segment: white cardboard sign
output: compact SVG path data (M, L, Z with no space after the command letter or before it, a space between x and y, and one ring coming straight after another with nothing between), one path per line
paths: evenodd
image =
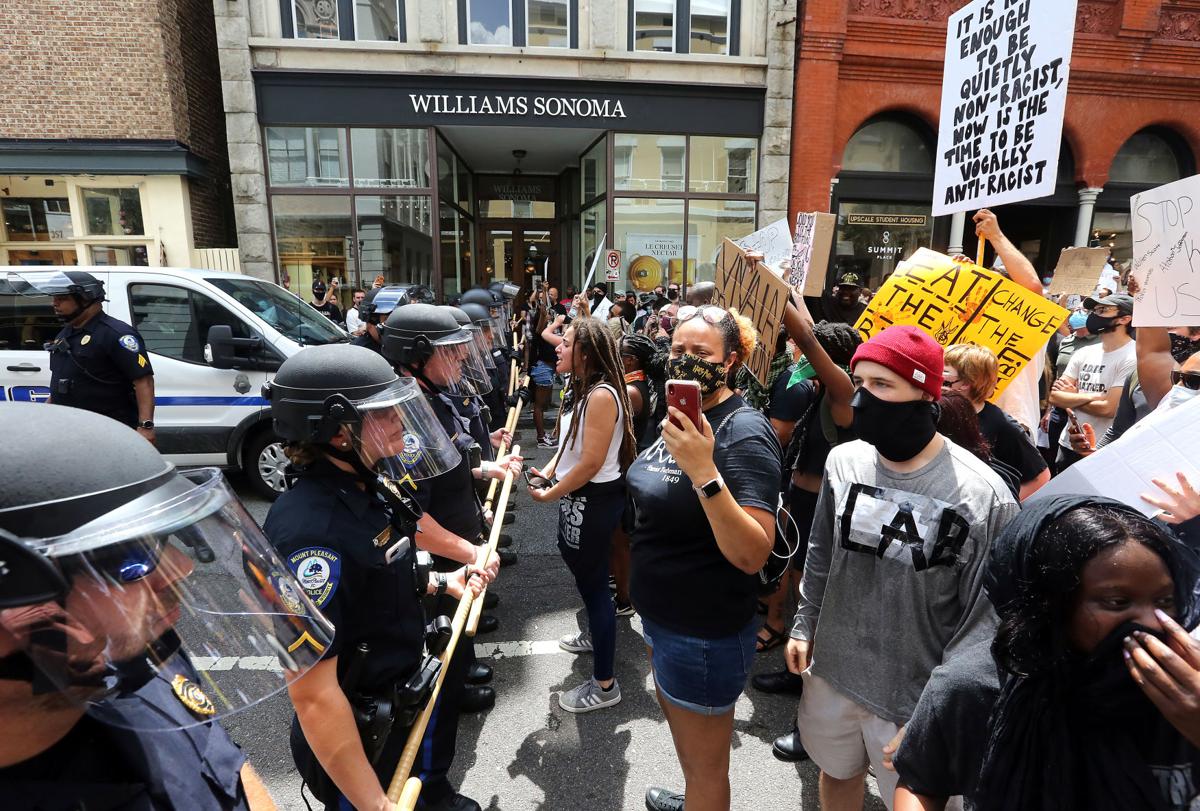
M1137 282L1133 320L1134 326L1187 326L1200 324L1200 174L1162 186L1132 197L1133 263L1130 273Z
M935 216L1042 197L1054 193L1078 0L976 0L949 17L932 211Z
M782 271L782 262L791 258L793 249L792 235L786 219L781 219L734 242L740 247L749 252L763 253L763 263L779 275Z

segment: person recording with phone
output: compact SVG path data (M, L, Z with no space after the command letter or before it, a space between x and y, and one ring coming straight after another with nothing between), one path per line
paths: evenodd
M556 349L558 374L570 375L569 390L560 413L558 431L560 449L550 470L530 472L547 480L557 475L558 481L547 487L529 487L533 499L544 503L559 500L558 548L574 578L588 616L588 630L559 639L559 646L571 653L594 653L593 675L586 682L560 695L559 706L571 713L584 713L615 705L622 697L614 672L616 633L615 607L608 589L610 541L625 508L625 472L636 453L628 396L624 388L622 367L616 341L601 321L590 318L575 319Z
M636 514L632 534L631 598L642 620L654 674L657 697L669 724L684 775L688 811L724 811L730 807L729 764L734 708L746 682L754 654L758 573L772 551L783 453L767 419L726 386L730 370L750 356L758 336L748 319L717 306L679 308L667 366L669 408L660 438L637 458L627 476ZM647 791L646 806L651 809L682 809L685 795L654 786Z

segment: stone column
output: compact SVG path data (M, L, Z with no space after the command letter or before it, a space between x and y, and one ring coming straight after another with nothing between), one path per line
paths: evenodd
M1088 188L1078 189L1079 203L1078 216L1074 247L1087 247L1089 242L1095 205L1102 188Z
M757 25L765 25L766 56L768 61L766 75L767 81L764 126L761 144L762 157L760 162L761 172L758 182L759 201L757 223L761 227L788 216L788 168L792 146L792 98L794 89L795 43L797 0L771 0L767 5L767 14L756 16Z
M949 243L947 251L950 256L963 253L963 247L966 218L965 212L957 212L952 215L950 228Z

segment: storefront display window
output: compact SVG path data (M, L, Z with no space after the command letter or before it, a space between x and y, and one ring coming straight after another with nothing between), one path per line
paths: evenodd
M916 174L932 174L934 169L931 151L925 139L913 128L900 120L884 119L868 123L857 131L847 144L843 154L842 171L885 172Z
M376 275L383 275L387 283L412 282L432 284L433 247L430 199L427 195L393 195L389 196L357 196L354 201L361 272L361 278L356 276L350 280L358 288L368 287Z
M756 173L758 161L758 140L751 138L733 138L693 136L690 140L689 171L689 190L693 192L716 193L754 194L756 187Z
M6 241L55 241L72 239L74 234L68 198L5 198L0 200L0 211L3 217Z
M135 189L119 189L83 188L82 193L87 233L91 235L116 236L144 234L144 230L139 192Z
M614 176L614 188L619 191L683 191L685 136L679 135L632 134L616 134L614 144L614 155L619 150L627 150L629 172Z
M633 16L633 50L640 51L675 52L675 0L630 0L634 7Z
M602 202L591 207L582 212L580 230L580 255L583 260L581 264L586 266L581 272L586 273L601 239L606 234L606 205Z
M471 285L471 255L472 229L469 222L452 207L444 204L440 207L439 229L440 235L441 267L443 292L446 297L459 293Z
M346 130L338 128L270 127L265 130L269 178L272 186L325 186L344 187L348 185L348 174L346 162Z
M538 47L569 47L570 13L568 0L526 0L526 45Z
M729 17L731 0L690 0L690 53L728 54Z
M350 248L353 238L350 196L336 195L274 195L271 200L282 285L306 300L310 300L312 283L317 277L328 284L334 277L344 281L356 278L353 252Z
M466 0L468 27L468 44L482 45L512 46L511 0Z
M1124 182L1142 185L1155 186L1178 180L1181 176L1179 161L1174 151L1165 139L1153 132L1141 131L1129 138L1121 148L1113 160L1109 175L1110 182Z
M659 285L666 285L668 281L684 284L684 200L680 198L617 198L614 205L613 247L622 252L623 276L640 292L647 292ZM693 272L696 264L695 257L700 256L700 236L696 234L687 238L687 268Z
M425 188L429 186L428 132L422 129L385 129L350 129L350 138L354 171L354 186L359 187L382 188Z
M399 41L399 9L398 0L355 0L355 27L356 39L368 41Z
M716 258L725 238L737 239L755 231L756 204L751 201L694 199L689 202L687 217L687 232L689 236L689 269L694 268L694 274L689 273L688 285L699 281L713 281L716 274ZM691 249L692 244L696 244L695 253ZM693 242L698 236L698 242Z
M582 157L580 167L580 175L581 183L579 204L583 205L606 193L607 189L606 154L606 141L602 138Z
M930 204L885 204L861 202L841 202L838 207L835 262L837 272L854 271L864 280L863 285L873 290L892 273L898 263L922 247L930 247L933 239L933 221Z
M92 264L100 266L132 266L145 267L149 265L147 248L141 245L131 246L94 246L89 246Z
M337 0L293 0L294 26L296 38L339 39L338 4Z

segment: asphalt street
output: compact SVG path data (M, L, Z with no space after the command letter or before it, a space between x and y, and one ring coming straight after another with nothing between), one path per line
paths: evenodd
M557 693L576 686L590 675L591 658L561 652L555 640L584 626L583 606L556 548L557 504L537 505L522 488L517 500L516 522L508 527L520 562L503 570L493 588L500 597L498 632L476 638L477 652L495 667L496 705L491 711L461 718L458 755L452 776L462 791L488 809L566 811L601 809L642 810L644 790L652 784L682 790L682 773L675 758L669 730L657 704L638 618L618 618L617 676L624 696L619 706L575 716L558 708ZM748 686L736 709L731 762L733 809L817 809L817 771L811 763L787 764L773 758L770 747L774 737L792 728L796 699L761 694ZM262 776L280 809L306 809L287 743L292 710L284 693L226 720L225 725ZM533 429L523 420L520 439L528 463L545 464L552 451L533 447ZM271 505L251 493L245 482L234 476L232 482L260 524ZM782 668L781 648L758 656L757 673ZM871 778L867 809L883 809Z

